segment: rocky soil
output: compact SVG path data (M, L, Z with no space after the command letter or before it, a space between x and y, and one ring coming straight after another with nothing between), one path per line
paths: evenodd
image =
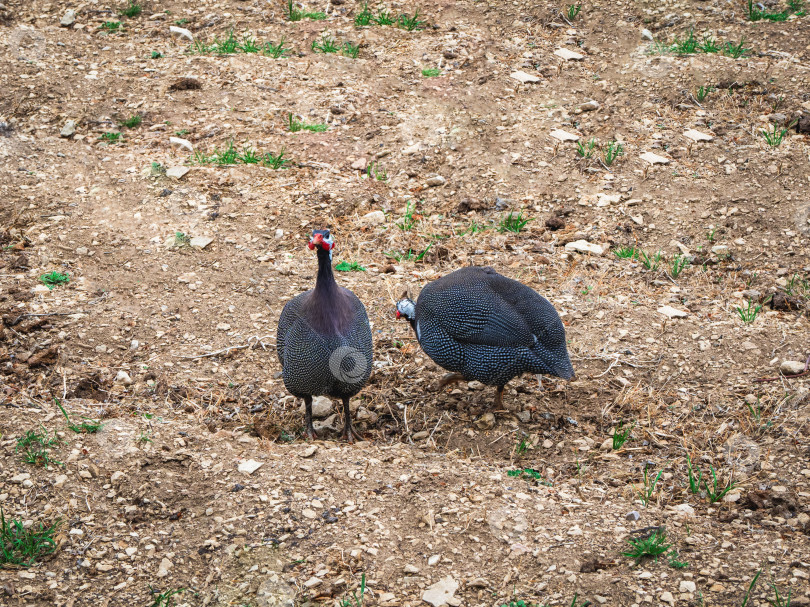
M364 4L345 0L294 5L326 18L289 21L287 4L276 0L144 0L139 15L121 16L124 1L0 0L0 503L5 519L35 529L56 523L55 549L30 565L0 567L0 605L179 605L395 607L537 605L770 605L778 592L795 606L810 606L810 394L807 370L810 302L810 37L802 3L765 2L762 11L791 13L784 21L749 20L744 2L587 2L577 14L566 4L467 0L385 4L393 17L418 11L419 28L354 24ZM406 323L395 322L393 302L403 293L468 264L488 265L533 287L554 303L565 323L577 378L572 383L526 376L509 383L502 410L490 410L495 389L472 383L435 389L443 372L424 355ZM305 245L312 229L327 225L336 237L335 261L365 268L336 274L366 304L376 341L371 383L352 402L362 443L340 443L340 403L318 402L318 442L303 441L301 405L284 390L274 349L275 324L285 301L313 285L316 261ZM665 532L669 547L658 559L623 556L634 540ZM52 439L43 451L25 458L29 431ZM100 420L98 432L73 432L59 404L75 426ZM689 467L710 481L691 491ZM508 231L509 215L529 220L519 231ZM233 31L236 53L217 53ZM44 284L52 271L66 276L62 284ZM333 39L340 53L313 49ZM283 42L280 58L262 44ZM321 126L291 132L290 122Z

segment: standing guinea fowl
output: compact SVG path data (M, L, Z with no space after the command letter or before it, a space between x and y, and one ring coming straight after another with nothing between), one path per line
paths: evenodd
M519 282L503 276L488 267L466 267L426 285L421 292L416 303L406 297L398 301L396 315L409 321L423 350L435 363L452 372L441 380L440 387L457 380L476 380L488 385L497 385L495 405L500 408L504 386L513 378L527 372L552 375L569 380L575 376L568 354L563 324L552 304L533 290Z
M316 438L312 422L312 396L323 395L342 399L345 417L343 435L348 442L353 442L356 435L352 429L349 402L367 383L372 367L372 335L365 308L358 298L348 289L338 286L334 278L331 264L334 241L328 230L314 230L308 245L310 249L317 249L318 271L315 288L293 298L285 306L280 316L277 332L277 352L281 363L284 383L291 394L304 399L306 411L306 435L311 441Z

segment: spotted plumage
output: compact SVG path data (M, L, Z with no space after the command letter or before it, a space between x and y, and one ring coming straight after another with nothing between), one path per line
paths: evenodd
M488 267L466 267L428 284L421 292L416 303L406 297L397 302L397 317L409 321L423 350L435 363L454 373L442 383L458 379L473 380L498 387L496 404L500 404L503 388L509 380L526 372L552 375L566 379L574 378L574 371L569 358L562 321L551 303L533 290L519 282L503 276Z
M291 394L304 399L306 408L306 433L311 440L315 438L311 410L313 396L324 395L342 399L344 407L344 437L351 443L354 439L348 401L366 385L370 374L372 363L372 336L365 307L351 291L337 285L331 267L333 240L329 230L315 230L309 243L309 249L317 249L318 271L315 288L293 298L285 306L280 316L277 332L277 352L281 363L284 383Z

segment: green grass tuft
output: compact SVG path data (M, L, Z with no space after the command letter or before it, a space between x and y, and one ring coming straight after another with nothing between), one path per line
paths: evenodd
M426 68L421 70L422 76L427 77L437 77L441 75L441 70L437 68Z
M151 585L149 587L151 595L154 597L153 602L149 607L173 607L175 604L175 600L173 597L178 594L182 593L186 590L184 588L174 589L169 589L159 594Z
M69 283L70 279L70 275L66 273L61 273L57 271L53 271L48 273L47 273L40 276L40 281L51 290L57 286L65 285Z
M654 530L647 538L631 538L625 541L632 547L621 555L634 559L638 563L643 559L649 557L657 560L658 556L665 553L672 545L666 542L666 531L662 526Z
M328 129L328 125L322 123L316 124L308 124L295 118L291 112L288 116L288 128L290 132L298 132L304 130L315 132L323 132Z
M116 32L123 28L122 22L117 21L108 21L101 24L100 29L103 29L111 33Z
M128 6L120 11L120 14L129 18L134 18L138 16L142 13L142 6L133 0L130 0Z
M531 219L522 217L522 211L516 214L510 211L508 215L504 216L501 220L497 228L498 232L504 233L506 232L519 233L527 224Z
M326 54L333 53L337 53L340 49L334 38L325 33L324 33L320 40L313 40L311 46L312 52L320 52Z
M335 265L335 270L345 272L362 271L366 271L367 269L355 261L350 262L342 261Z
M407 14L401 14L396 22L398 27L407 31L415 31L423 29L426 22L422 20L419 20L418 10L417 9L412 17Z
M762 305L759 304L753 305L751 301L749 300L746 307L735 306L734 310L745 324L751 324L756 320L758 313L762 310Z
M76 433L96 433L103 427L100 421L95 420L83 416L81 424L76 424L71 421L65 409L58 399L54 399L57 406L63 414L67 422L69 429Z
M624 427L624 421L620 421L618 425L614 429L614 433L612 439L612 446L613 450L619 450L629 439L631 435L631 432L635 425L635 422L628 427Z
M135 115L120 122L120 126L132 129L132 128L136 128L141 125L142 121L142 117L138 115Z
M282 58L286 56L290 53L289 49L285 48L285 39L286 38L282 37L278 44L274 45L270 42L266 42L263 49L263 54L269 56L273 58Z
M304 19L317 20L326 20L326 14L322 12L310 12L297 8L292 0L288 0L287 9L287 18L289 21L296 22Z
M34 564L37 559L51 554L56 551L57 546L54 536L60 524L59 519L48 527L41 523L37 527L32 526L26 529L21 519L6 519L3 510L0 508L0 566L7 565L29 567Z

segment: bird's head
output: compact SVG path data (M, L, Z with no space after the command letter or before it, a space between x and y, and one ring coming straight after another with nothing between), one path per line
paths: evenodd
M402 318L412 323L415 319L415 304L408 296L407 292L402 294L402 298L396 303L396 318L398 319Z
M334 247L334 240L328 229L323 230L314 230L308 244L309 250L321 249L331 253L331 251Z

